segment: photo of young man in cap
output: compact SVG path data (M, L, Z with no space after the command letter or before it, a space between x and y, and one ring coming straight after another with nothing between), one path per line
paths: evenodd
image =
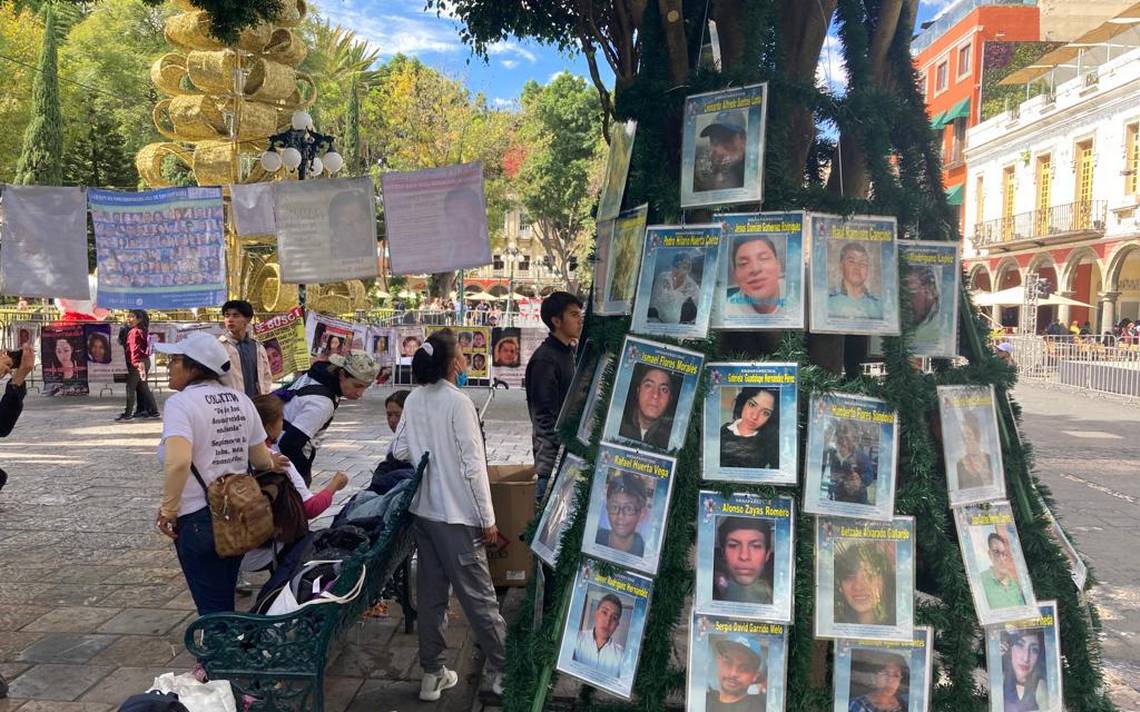
M716 678L718 687L707 690L704 708L706 712L766 712L767 705L766 684L764 665L764 650L759 641L749 636L738 634L710 639L710 652L715 651L717 673Z
M740 188L744 186L747 127L747 112L743 109L719 111L704 128L699 131L694 167L693 192Z

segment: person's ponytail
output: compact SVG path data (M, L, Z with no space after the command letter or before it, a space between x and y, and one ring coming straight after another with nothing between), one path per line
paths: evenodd
M444 329L433 333L415 353L411 364L413 376L416 382L423 385L430 385L447 378L450 366L456 355L458 346L455 334L448 329Z

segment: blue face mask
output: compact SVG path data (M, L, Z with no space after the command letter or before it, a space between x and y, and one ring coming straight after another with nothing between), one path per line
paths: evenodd
M467 371L463 371L458 373L456 377L456 385L461 388L465 387L468 382L468 375Z

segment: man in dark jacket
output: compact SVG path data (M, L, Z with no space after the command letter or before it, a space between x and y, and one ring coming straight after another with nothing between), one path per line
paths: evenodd
M0 400L0 437L6 437L13 429L22 411L26 390L25 379L32 370L35 362L35 354L29 342L22 348L19 365L14 367L13 360L7 351L0 351L0 379L11 372L11 377ZM0 489L7 481L7 474L0 468Z
M525 375L527 405L532 425L532 443L538 479L536 495L541 501L551 476L560 445L556 428L556 421L574 375L574 349L581 334L584 321L583 303L579 298L567 292L557 291L548 296L542 303L540 317L551 333L529 359Z

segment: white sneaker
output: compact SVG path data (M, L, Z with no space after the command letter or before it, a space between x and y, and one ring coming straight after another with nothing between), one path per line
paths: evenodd
M425 672L422 678L419 698L424 701L436 701L440 699L442 691L456 686L458 682L458 677L457 673L441 666L440 670L436 673Z

